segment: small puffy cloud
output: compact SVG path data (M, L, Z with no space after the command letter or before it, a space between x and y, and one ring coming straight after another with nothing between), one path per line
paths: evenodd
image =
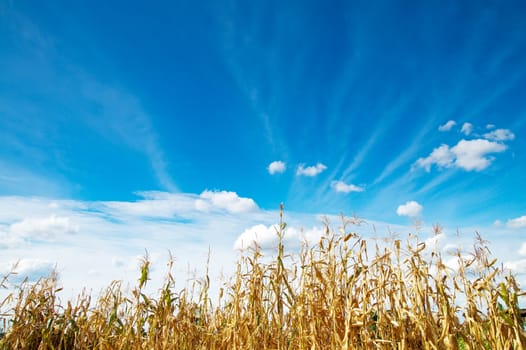
M495 125L493 124L487 124L486 127L486 129L491 130L489 129L494 129L495 127Z
M477 139L473 140L461 140L457 145L452 148L452 151L456 158L455 164L459 167L469 171L475 170L478 171L482 170L488 167L493 159L493 158L485 156L488 155L486 154L504 152L508 147L502 144L481 139Z
M346 193L355 192L363 192L365 188L350 184L346 184L345 182L341 181L333 181L330 186L338 192Z
M300 176L301 175L306 176L313 177L319 174L328 168L325 165L321 163L317 163L315 166L311 166L305 167L304 164L299 165L297 170L296 175Z
M435 164L440 168L445 168L454 167L461 168L468 171L481 171L488 167L494 159L493 157L488 157L488 154L502 152L506 150L507 146L497 142L489 141L485 139L466 140L462 139L455 146L451 148L446 144L434 149L428 157L418 159L416 165L423 168L429 172L432 165Z
M286 169L286 164L282 161L274 161L269 164L268 169L269 174L274 175L272 174L283 173Z
M526 215L513 219L511 219L506 222L506 226L513 229L526 228Z
M9 228L9 232L14 235L21 238L38 239L52 239L63 234L72 234L76 233L80 230L77 225L72 224L69 218L52 215L50 217L44 218L29 218L12 224Z
M409 201L404 204L399 206L398 207L396 213L400 216L407 216L413 218L420 216L422 212L423 208L424 207L417 202L415 201Z
M467 122L462 125L461 132L465 134L466 136L470 135L473 129L473 124Z
M452 127L456 125L456 122L454 120L450 120L444 124L439 126L438 130L443 132L451 130Z
M484 138L495 141L505 141L512 140L515 138L515 134L508 129L497 129L485 134L484 133Z
M526 256L526 242L524 242L521 246L521 247L518 252L520 255L525 256Z
M233 213L240 213L253 211L259 208L252 198L239 197L236 192L222 191L212 191L206 190L201 193L199 198L195 202L195 208L200 211L223 210Z

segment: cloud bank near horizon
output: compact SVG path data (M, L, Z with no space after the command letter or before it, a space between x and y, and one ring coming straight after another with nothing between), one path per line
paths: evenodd
M210 248L212 256L211 274L217 283L222 273L230 271L236 258L236 251L241 252L257 244L266 252L272 252L277 243L278 211L263 210L251 199L238 196L234 191L203 191L200 195L157 192L139 192L136 201L85 201L14 197L0 197L0 249L4 258L0 262L0 274L4 275L11 271L17 272L11 282L16 283L26 278L35 281L47 275L56 268L62 282L68 290L76 292L87 286L96 290L105 286L113 279L123 279L133 285L138 269L138 259L147 251L155 264L162 264L169 250L176 258L179 273L198 275L204 273L203 266ZM287 249L298 250L304 243L315 244L324 233L322 216L284 211L287 224L284 240ZM494 240L491 247L507 268L521 275L526 283L525 241L516 234L526 227L524 217L506 219L508 223L497 230L509 236L514 234L517 252L510 254L509 249ZM352 229L371 240L379 233L387 236L396 232L404 236L415 229L411 227L365 220L361 225ZM455 245L462 241L465 249L470 247L474 229L460 239L454 236L455 228L440 239L444 255ZM410 201L396 208L396 214L411 217L423 217L422 205L414 201ZM341 223L336 215L326 215L333 230L337 231ZM434 237L433 228L424 225L420 232L426 240ZM156 268L153 273L154 279L162 281L164 271Z

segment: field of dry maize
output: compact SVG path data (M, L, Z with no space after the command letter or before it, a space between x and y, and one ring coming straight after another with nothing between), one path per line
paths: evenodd
M240 258L230 282L214 293L210 292L206 277L192 289L174 290L174 277L169 269L164 285L154 297L143 292L148 279L150 263L145 255L137 284L130 293L124 292L120 282L114 282L95 299L83 292L75 301L62 302L59 298L56 275L32 284L23 283L8 300L0 301L0 312L10 311L13 323L0 341L0 349L341 349L526 349L526 340L518 300L523 294L515 282L514 276L504 273L496 260L491 259L489 250L481 237L476 237L470 254L458 252L458 269L447 268L439 251L429 253L416 236L405 241L393 238L380 241L367 241L348 229L350 220L344 219L342 225L335 233L328 225L325 233L316 245L306 246L297 253L288 253L282 243L286 225L282 222L276 230L279 242L271 257L265 255L256 247ZM0 283L5 285L10 276L5 276ZM211 298L212 293L219 296L217 300Z

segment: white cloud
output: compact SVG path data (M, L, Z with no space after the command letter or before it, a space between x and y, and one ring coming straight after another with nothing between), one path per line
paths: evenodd
M514 273L517 274L521 274L526 273L526 259L520 259L522 260L509 261L504 263L504 268L510 270Z
M490 165L493 158L485 156L488 155L486 154L504 152L508 147L502 144L481 139L477 139L473 140L461 140L457 145L452 148L452 151L456 158L455 165L468 171L473 171L471 170L479 171L485 169Z
M470 135L473 129L473 124L467 122L462 125L461 132L465 134L466 136Z
M10 276L9 281L11 283L19 283L23 281L27 278L28 282L34 282L42 278L49 276L55 268L55 264L52 262L43 260L35 259L21 259L17 261L11 261L10 263L6 264L0 268L0 276L8 275L6 274L10 273L14 274Z
M242 251L243 250L256 247L256 245L263 250L271 250L276 249L278 242L278 229L279 225L271 225L267 226L260 224L251 227L242 232L236 240L234 244L234 249ZM298 229L293 227L287 227L284 232L283 242L285 249L289 250L294 249L298 249L301 245L303 243L311 244L313 242L318 241L324 232L324 230L320 227L312 227L311 229L307 230Z
M335 189L338 192L346 193L355 192L363 192L365 188L350 184L346 184L345 182L341 181L334 181L331 183L331 187Z
M418 159L416 165L423 168L429 172L432 165L435 164L440 168L445 168L454 167L461 168L468 171L480 171L488 167L494 159L493 157L488 157L488 154L504 152L508 147L503 144L482 139L468 140L462 139L455 146L451 148L446 144L434 149L428 157Z
M486 127L486 129L491 130L489 129L494 129L495 127L495 125L493 124L487 124Z
M484 133L484 138L495 141L505 141L512 140L515 138L515 134L508 129L497 129L485 134Z
M273 161L273 162L269 164L268 169L269 174L274 175L272 174L283 173L286 169L286 164L282 161Z
M444 124L439 126L438 130L443 132L451 130L452 127L456 125L456 122L454 120L450 120Z
M241 213L253 211L259 209L253 199L240 197L235 192L223 191L213 191L205 190L200 194L200 198L195 203L195 208L202 211L218 210L225 210L231 213Z
M426 248L427 249L432 251L432 250L440 248L446 239L446 235L444 233L440 233L432 236L433 237L428 238L424 241Z
M422 212L423 208L418 202L414 201L409 201L402 205L398 206L396 213L400 216L407 216L412 218L420 216Z
M73 223L69 217L59 216L53 214L47 217L28 217L20 219L15 216L10 216L8 211L5 215L0 215L0 220L3 218L14 222L10 224L0 225L0 250L5 249L12 249L21 247L32 242L52 242L60 238L61 240L65 239L70 235L75 234L79 232L79 226Z
M125 262L121 257L113 256L111 260L112 266L116 267L120 267L124 266Z
M425 168L428 173L432 165L435 164L439 167L444 168L453 166L454 156L450 149L448 145L444 145L444 144L434 149L428 157L418 159L416 163L419 166Z
M312 177L317 175L327 169L325 165L321 163L317 163L315 166L311 166L305 167L303 164L299 165L297 170L296 175L302 175Z
M271 248L276 246L274 242L277 242L277 226L267 226L260 224L258 224L247 229L237 238L234 244L234 249L239 250L243 250L249 248L254 248L256 244L262 249L266 249Z
M107 211L111 211L113 215L124 216L136 216L154 218L173 218L186 212L194 207L195 197L185 195L156 191L144 191L134 193L140 197L140 200L127 202L123 201L118 201L103 202L103 210Z
M428 238L424 240L425 248L423 252L427 258L430 258L432 253L436 251L438 252L440 251L444 251L444 247L449 247L444 243L448 240L446 234L442 233L437 233L439 234L435 234Z
M506 226L509 228L513 229L526 228L526 215L513 219L511 219L506 222Z
M188 194L180 194L156 191L147 191L135 193L143 198L133 202L101 202L102 207L101 210L110 211L112 214L126 219L126 217L137 217L173 219L185 220L191 216L195 216L195 210L203 212L220 211L224 210L230 213L239 213L252 211L259 208L253 199L240 197L235 192L223 191L213 191L205 190L199 196Z
M279 217L279 212L257 209L248 215L215 208L210 200L191 193L142 192L142 200L127 202L82 201L55 199L0 196L0 245L5 242L6 235L12 223L26 222L31 218L69 218L69 222L82 228L74 235L63 235L53 243L27 240L21 245L11 245L5 249L0 248L0 277L12 267L11 261L24 260L20 271L34 279L48 275L56 265L60 276L60 284L65 288L61 293L62 300L75 297L84 287L96 293L114 280L122 280L124 286L134 286L138 277L137 256L143 257L146 249L154 265L147 288L154 294L161 286L167 273L165 265L169 258L169 250L175 262L173 271L178 289L186 286L190 278L203 276L210 247L210 279L213 293L225 281L220 276L230 276L235 269L236 253L233 248L252 242L257 232L257 238L269 251L264 252L268 257L275 252L277 237L273 224ZM323 234L322 217L317 215L285 211L287 226L285 233L285 248L294 254L304 241L314 245ZM502 261L524 259L518 251L524 240L520 235L506 235L501 237L499 230L479 228L491 243L491 252ZM366 239L386 235L390 232L400 233L412 231L411 227L374 222L348 228ZM470 239L463 240L456 236L440 237L425 241L431 246L435 244L438 248L449 243L471 247ZM194 205L197 199L207 203L209 211L205 212L196 209ZM341 223L340 217L329 217L333 229L337 230ZM455 228L444 227L444 233L454 232ZM463 232L475 232L470 228L462 227ZM430 228L423 227L422 232L433 232ZM154 217L156 209L163 213ZM189 220L178 221L179 216ZM299 227L311 227L304 230Z
M459 269L460 265L460 258L457 256L453 256L448 259L445 259L443 262L445 266L454 271L456 271Z
M18 237L30 239L45 239L43 240L53 239L58 236L65 234L73 234L79 232L79 227L71 222L70 218L52 215L45 218L28 218L10 225L8 231L12 234Z
M258 223L271 224L280 216L277 212L260 210L253 201L247 198L241 198L234 193L205 191L201 195L190 193L144 192L140 193L144 198L137 201L96 201L92 202L56 199L0 196L0 279L11 267L1 265L11 261L24 260L21 270L33 279L49 273L53 266L57 267L64 290L64 300L73 297L85 287L95 292L100 290L114 280L122 280L124 284L133 286L139 273L135 257L144 255L146 251L151 259L156 259L157 269L152 270L152 277L149 285L154 293L166 277L165 265L171 252L175 262L173 273L180 277L177 283L178 288L184 288L190 275L202 276L206 265L207 253L210 247L211 255L210 277L213 285L220 282L221 274L229 275L234 266L235 255L231 248L239 232ZM27 239L20 236L34 237L49 231L35 230L31 224L38 220L54 230L54 241L39 239ZM207 211L198 210L195 205L196 201L205 203ZM17 236L11 232L11 226L18 223L15 229ZM243 211L256 208L247 216ZM29 270L31 259L34 273ZM0 301L4 291L0 289Z
M522 243L521 247L518 252L521 256L526 256L526 242L525 242L523 243Z
M447 255L451 256L456 254L461 251L462 251L462 247L459 245L450 243L445 245L444 246L442 249L443 252Z

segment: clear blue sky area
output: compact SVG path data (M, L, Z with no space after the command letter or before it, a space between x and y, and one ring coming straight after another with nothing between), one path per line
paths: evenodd
M0 193L117 200L133 198L134 191L152 189L198 193L206 189L228 190L253 199L263 208L275 208L282 201L295 210L322 211L353 211L389 220L384 211L407 199L425 203L430 213L447 220L494 220L502 216L524 214L525 133L526 49L526 8L522 2L338 2L199 2L182 1L150 3L125 1L73 3L67 2L3 1L1 6L0 87L0 162ZM443 144L452 149L459 141L489 140L490 144L467 144L473 164L464 167L453 154L446 166L435 163L426 168L414 165ZM327 168L315 177L296 176L298 165L313 166L319 162ZM329 185L336 180L364 188L360 193L341 194ZM276 159L287 163L284 174L270 176L267 165ZM483 135L499 129L508 129L515 137L492 139ZM440 132L437 128L450 120L457 122L450 130ZM471 133L460 132L464 122L472 124Z

